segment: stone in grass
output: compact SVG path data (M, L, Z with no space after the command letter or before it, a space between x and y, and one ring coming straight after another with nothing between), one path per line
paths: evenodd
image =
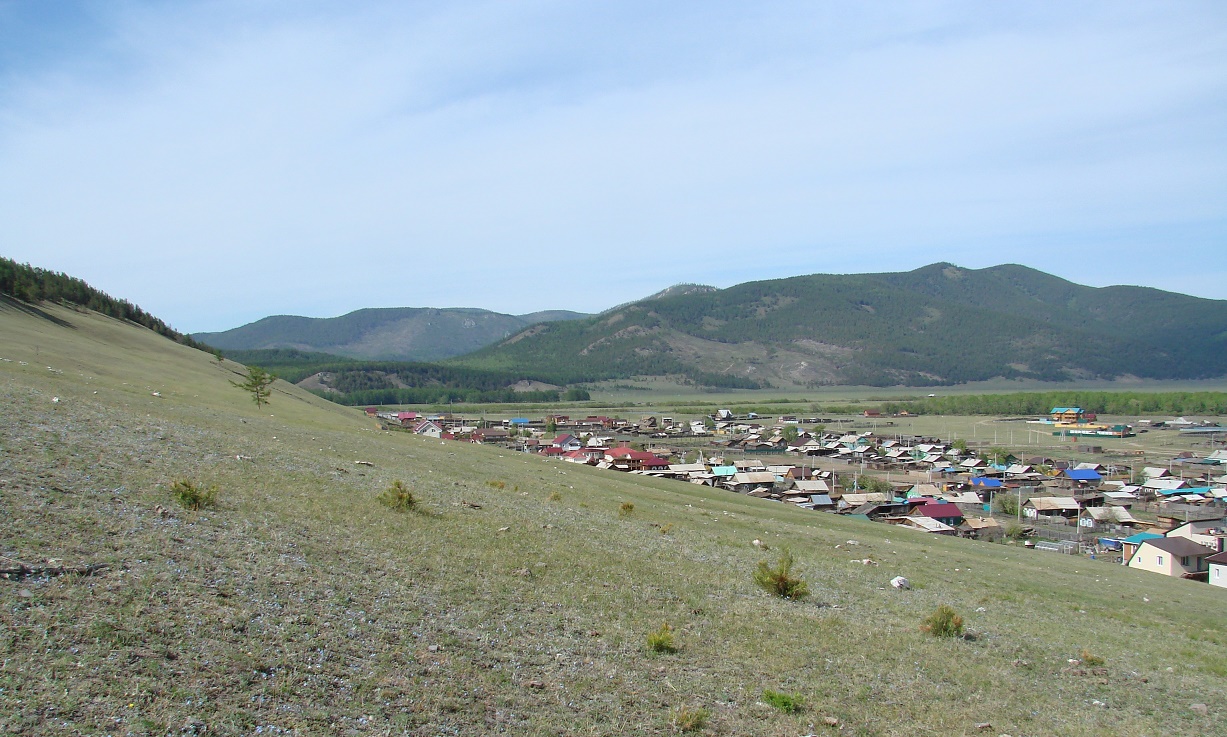
M897 589L902 590L910 589L910 582L904 577L898 576L890 580L891 586Z

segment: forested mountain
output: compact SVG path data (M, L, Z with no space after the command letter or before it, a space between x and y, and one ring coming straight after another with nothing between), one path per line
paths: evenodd
M1193 379L1227 376L1227 301L1201 299L1148 288L1120 286L1093 289L1022 266L1006 265L976 270L936 263L911 272L856 275L815 275L747 283L721 290L682 294L636 303L588 319L535 326L492 346L452 361L457 364L490 369L523 371L560 384L642 375L675 374L709 385L759 384L813 386L843 384L894 385L939 385L997 378L1026 378L1052 381L1129 376L1160 379Z
M129 321L143 326L174 341L202 350L208 347L175 330L161 320L128 301L115 298L89 285L81 279L0 257L0 299L26 310L37 311L37 304L43 301L70 305L95 311L113 318Z
M581 313L558 310L516 316L479 309L457 308L376 308L358 310L335 318L314 318L294 316L272 316L223 332L193 334L194 338L224 350L278 349L283 348L376 360L431 361L471 352L507 337L535 323L587 317Z

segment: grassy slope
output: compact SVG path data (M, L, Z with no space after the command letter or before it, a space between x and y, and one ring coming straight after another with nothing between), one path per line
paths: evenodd
M10 310L0 311L0 382L5 421L0 428L0 554L26 562L109 563L113 569L97 577L0 582L5 638L0 646L0 734L162 734L199 721L216 734L247 734L273 726L300 734L627 734L669 730L679 707L708 709L706 732L717 734L979 734L976 722L992 722L994 734L1124 735L1220 733L1227 704L1227 639L1222 630L1223 591L1096 562L910 533L706 489L557 464L488 448L379 433L364 419L283 384L262 412L227 382L237 368L116 321L54 309L74 330ZM754 564L787 544L816 594L802 603L770 598L749 582ZM179 477L219 486L222 508L194 514L172 505L166 486ZM942 602L963 613L973 638L937 641L916 631L920 619ZM373 500L393 479L403 479L423 499L421 513L392 514ZM643 638L664 620L677 627L680 654L647 654ZM806 708L788 716L760 703L763 688L803 694ZM1107 660L1103 675L1067 670L1083 647ZM899 593L886 584L893 575L906 575L917 588ZM776 549L765 555L749 543L756 537Z

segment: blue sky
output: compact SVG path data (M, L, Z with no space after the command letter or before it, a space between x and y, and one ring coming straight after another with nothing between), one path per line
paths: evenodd
M0 0L0 255L78 276L188 331L224 330L272 314L331 316L376 306L476 306L514 314L546 309L597 311L683 281L722 285L803 274L902 271L942 260L973 268L1017 262L1088 285L1136 284L1227 300L1227 3L741 2L326 2L263 0L58 2Z

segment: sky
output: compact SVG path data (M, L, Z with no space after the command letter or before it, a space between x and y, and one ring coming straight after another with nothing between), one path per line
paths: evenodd
M684 281L718 286L807 274L906 271L942 260L973 269L1015 262L1090 286L1132 284L1227 300L1227 2L722 2L672 2L193 0L0 0L0 255L81 278L187 332L226 330L275 313L328 317L367 307L480 307L516 315L548 308L596 312Z

